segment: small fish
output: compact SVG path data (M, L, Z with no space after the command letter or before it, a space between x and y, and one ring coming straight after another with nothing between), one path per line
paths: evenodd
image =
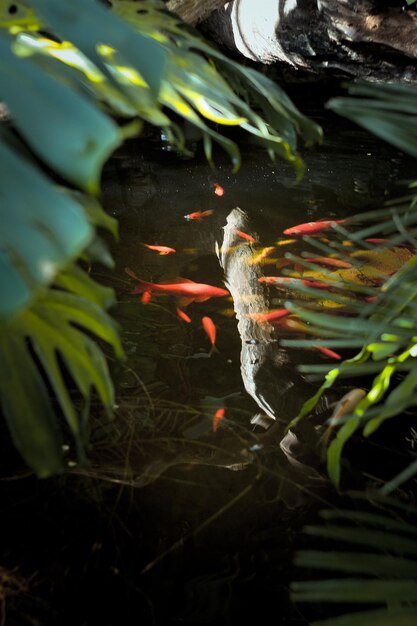
M208 337L212 346L210 352L210 356L213 351L218 351L215 345L216 339L216 333L217 335L216 327L214 323L210 317L204 316L202 319L202 326Z
M313 347L318 350L322 353L330 358L337 359L335 360L340 360L342 359L341 355L328 348L322 346L316 345Z
M199 211L193 212L184 216L185 219L190 221L191 220L200 220L204 218L213 214L213 210L207 210L205 211Z
M214 187L214 194L220 197L224 195L224 188L220 185L216 183L213 183Z
M240 230L236 229L234 230L235 234L241 238L251 243L256 243L256 239L252 236Z
M352 268L352 264L348 262L341 259L330 257L319 256L317 257L313 257L304 259L308 262L313 263L320 265L323 265L340 269L348 269Z
M329 420L331 424L333 424L338 421L345 416L353 412L358 404L367 394L365 390L361 388L354 388L342 397L337 403Z
M223 297L229 295L229 291L225 289L206 284L196 282L186 279L179 279L179 282L169 283L154 283L142 280L137 277L130 268L124 268L127 274L137 281L138 285L133 289L132 294L159 292L163 294L172 295L186 298L189 303L193 301L201 302L209 299L213 297Z
M296 286L301 284L305 286L320 289L329 289L330 287L329 283L324 283L317 281L310 280L292 277L262 277L258 278L259 282L267 284L272 285L278 288L288 286Z
M275 264L275 259L268 259L269 256L275 251L275 247L271 247L266 247L254 253L250 259L248 259L247 264L251 266L256 265L266 264L270 261Z
M191 319L183 310L178 307L177 306L176 311L178 317L187 323L191 323L192 320Z
M309 222L301 224L285 229L283 232L284 235L314 235L319 234L331 228L337 224L342 224L346 223L347 219L342 219L340 220L320 220L313 222Z
M247 317L259 323L264 323L268 322L272 324L278 320L282 319L290 314L289 310L285 308L281 308L276 310L265 313L250 313Z
M295 239L284 239L276 241L276 245L278 246L289 245L297 242L297 240Z
M142 294L141 301L143 304L147 304L151 299L151 292L149 291L144 291Z
M145 247L149 249L157 252L161 255L167 255L171 253L175 253L176 251L175 249L170 247L164 246L155 245L143 244Z
M219 424L222 419L224 418L225 414L225 408L220 408L216 410L216 411L213 418L212 427L213 432L216 432Z

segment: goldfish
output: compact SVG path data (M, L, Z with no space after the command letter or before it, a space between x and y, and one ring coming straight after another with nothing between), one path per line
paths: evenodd
M149 249L157 252L161 255L167 255L171 253L175 253L176 251L175 249L170 247L164 246L155 245L143 244L145 247Z
M213 214L213 210L207 210L205 211L199 211L193 212L184 216L185 219L190 221L191 220L200 220L204 218Z
M214 194L220 197L224 195L224 188L218 184L217 183L213 183L214 187Z
M202 319L202 326L208 337L212 346L210 352L210 356L213 351L218 351L215 345L216 339L216 327L214 323L210 317L204 316Z
M178 296L187 299L187 303L194 301L201 302L209 299L213 297L223 297L229 295L229 291L225 289L202 283L197 283L188 279L178 279L179 282L169 283L154 283L142 280L137 277L130 268L125 268L126 273L137 281L138 285L134 289L132 294L135 294L147 292L151 293L155 291L160 292L164 294Z
M321 233L331 228L337 224L343 224L348 220L344 219L339 220L320 220L313 222L309 222L301 224L285 229L283 232L284 235L316 235Z
M224 418L225 414L225 408L220 408L216 410L216 411L213 418L212 428L213 432L216 432L220 421Z
M141 300L143 304L147 304L151 299L151 292L149 291L144 291L142 294Z
M259 323L270 322L268 323L273 323L278 320L290 314L289 310L285 308L281 308L276 310L265 313L256 313L248 314L248 317Z
M305 286L320 289L329 289L330 287L329 283L324 283L317 281L310 280L292 277L275 277L269 276L258 278L259 282L272 285L278 288L285 288L286 285L291 286L296 286L301 284Z
M183 310L178 307L177 306L176 311L178 317L187 323L191 323L191 319Z
M308 262L313 263L320 265L324 265L330 267L334 267L340 269L350 269L352 266L352 264L348 262L341 259L330 257L325 257L319 256L317 257L313 257L304 259Z
M252 236L244 232L237 229L235 229L235 234L239 236L241 238L251 243L256 243L256 239Z
M319 345L315 345L314 348L318 350L328 357L338 360L342 359L341 355L328 348Z
M268 264L268 262L275 263L275 259L269 259L268 257L275 251L275 247L266 247L257 252L252 255L252 258L248 259L247 264L249 265Z
M297 241L296 239L285 239L283 240L277 240L276 243L277 246L288 245L298 242Z

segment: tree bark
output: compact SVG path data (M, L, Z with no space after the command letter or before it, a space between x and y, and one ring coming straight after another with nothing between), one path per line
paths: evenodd
M167 3L167 8L172 12L180 16L184 22L194 26L208 18L210 14L221 7L225 4L225 0L169 0Z

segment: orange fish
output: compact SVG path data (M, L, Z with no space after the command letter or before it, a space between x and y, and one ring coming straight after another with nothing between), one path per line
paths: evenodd
M229 291L225 289L206 284L196 282L186 279L179 279L180 282L158 284L142 280L137 277L130 268L125 268L126 273L137 281L138 284L131 293L135 294L147 292L151 293L155 291L165 294L187 298L189 302L194 301L198 302L207 300L213 297L223 297L229 295Z
M272 285L278 288L283 287L283 289L286 285L291 286L291 285L296 286L301 284L305 286L320 289L329 289L330 287L329 283L324 283L317 281L310 280L292 277L272 277L271 276L258 278L259 282Z
M244 232L237 229L235 229L235 234L242 238L243 239L251 243L256 243L256 239L252 236Z
M224 418L225 414L225 408L219 408L214 414L212 426L213 432L216 432L219 424L222 419Z
M210 352L210 356L213 351L218 351L215 345L216 339L216 327L214 323L210 317L204 316L202 319L202 326L208 337L212 346Z
M178 307L177 306L176 311L178 317L187 323L191 323L192 320L191 319L183 310Z
M213 183L214 187L214 194L220 197L224 195L224 188L218 184L217 183Z
M145 247L149 249L157 252L161 255L167 255L171 253L175 253L176 251L175 249L170 247L164 246L155 245L143 244Z
M213 210L207 210L205 211L199 211L193 212L184 216L185 219L190 221L191 220L200 220L204 218L213 214Z
M253 313L248 315L248 317L259 323L263 323L267 322L272 323L290 314L289 310L285 308L281 308L274 311L271 311L267 313Z
M316 345L314 347L325 355L329 357L337 360L341 360L342 359L341 355L328 348L322 346Z
M306 261L320 265L324 265L330 267L334 267L340 269L350 269L352 266L352 264L346 261L337 258L329 257L325 257L319 256L317 257L305 258Z
M151 292L149 291L144 291L142 294L141 300L143 304L147 304L151 299Z
M342 224L346 222L346 219L342 219L340 220L320 220L313 222L309 222L301 224L285 229L283 232L284 235L316 235L321 233L331 228L337 224Z

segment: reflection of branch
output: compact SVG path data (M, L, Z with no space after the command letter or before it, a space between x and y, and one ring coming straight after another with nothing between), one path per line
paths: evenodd
M268 323L259 324L250 316L256 313L263 313L269 309L268 288L258 281L262 274L259 265L250 263L254 252L252 244L241 239L236 231L241 231L251 235L249 221L245 213L238 208L229 213L224 231L224 238L219 253L219 259L225 273L227 286L233 298L242 345L241 354L241 367L242 377L246 390L254 399L262 410L270 416L283 422L282 429L297 414L303 402L311 392L311 387L295 369L295 365L291 363L287 352L278 345L278 335L274 327Z
M180 16L185 22L194 26L200 22L204 21L211 13L220 8L225 4L225 0L169 0L166 5L170 11Z

